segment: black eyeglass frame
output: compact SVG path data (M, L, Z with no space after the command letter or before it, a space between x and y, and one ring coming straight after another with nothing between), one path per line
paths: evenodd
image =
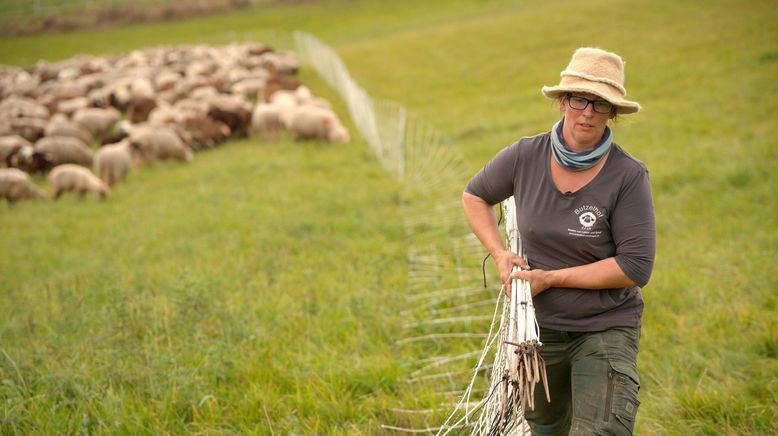
M565 99L570 108L575 110L584 111L591 104L595 113L604 114L609 114L612 112L614 105L610 102L603 99L591 100L584 97L568 93L565 95ZM586 101L586 105L581 108L577 108L572 105L571 100L572 97L582 100ZM597 109L597 104L603 104L607 104L608 109L604 112Z

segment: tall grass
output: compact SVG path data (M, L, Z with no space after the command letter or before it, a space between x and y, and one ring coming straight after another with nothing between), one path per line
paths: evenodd
M198 156L191 166L162 165L135 173L104 203L71 199L0 207L3 249L0 253L0 433L128 432L275 433L370 433L397 418L387 410L400 404L435 406L433 393L404 382L412 362L441 351L432 346L392 347L401 335L406 243L400 217L400 187L382 172L359 141L343 147L246 140ZM249 12L174 23L1 40L0 62L30 65L40 58L59 59L78 53L116 53L150 45L254 39L289 46L288 31L298 28L315 34L338 49L358 82L374 96L395 99L448 134L475 171L498 150L519 137L547 130L559 115L538 91L542 84L554 84L574 48L587 44L616 51L627 59L627 90L645 109L615 124L616 141L650 167L658 225L658 256L652 280L644 290L646 305L639 365L642 382L638 434L775 434L778 427L778 311L776 307L778 235L776 130L778 59L778 12L769 1L730 2L596 0L591 2L332 2L256 8ZM304 79L326 94L324 86L308 71ZM407 417L408 425L435 424L422 418Z

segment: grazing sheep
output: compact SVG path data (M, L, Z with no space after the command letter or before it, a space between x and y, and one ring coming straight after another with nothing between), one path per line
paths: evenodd
M153 99L155 94L153 85L150 80L145 77L140 77L133 80L130 86L131 94L131 100L133 101L141 99Z
M96 152L94 159L94 170L98 177L109 186L113 186L124 178L136 164L137 151L129 140L125 140L115 144L107 145Z
M84 96L87 92L86 86L82 85L77 82L68 80L63 82L55 83L45 92L50 95L58 102L72 99Z
M162 104L151 111L147 120L147 123L151 125L172 125L177 123L180 117L181 112L173 107L166 103Z
M31 181L28 174L16 168L2 168L0 171L0 197L4 198L11 203L13 203L19 200L29 198L45 198L44 193L36 186Z
M115 144L121 141L129 136L128 132L122 130L118 131L110 134L102 138L100 142L101 147L108 145Z
M305 105L296 108L291 118L289 128L295 140L308 139L310 138L324 140L337 143L344 143L350 140L347 130L342 125L335 113L329 110L314 106Z
M39 87L40 83L39 78L20 68L4 65L0 67L0 99L4 99L13 95L22 96L34 94Z
M293 75L297 73L299 69L299 61L294 53L286 52L268 52L260 56L260 65L284 75Z
M8 156L16 152L24 146L32 147L32 145L29 141L22 137L18 135L0 136L0 162L5 163Z
M225 124L229 127L232 133L244 137L248 135L248 131L250 127L252 114L252 106L243 97L228 95L219 95L208 100L208 110L206 114L208 117Z
M87 145L92 143L93 139L91 133L79 124L72 121L62 114L55 114L48 123L44 131L44 136L65 136L77 138Z
M225 124L207 117L194 117L190 116L185 118L182 123L176 125L177 131L186 144L190 146L195 152L206 148L212 148L227 139L230 135L231 131L229 127Z
M56 165L71 163L91 167L93 162L93 154L90 148L77 138L62 136L51 136L42 138L35 143L35 151L41 152L49 156L52 162Z
M155 86L158 91L166 91L174 88L177 82L181 79L181 75L169 70L164 70L154 77Z
M85 108L77 110L73 116L73 120L87 129L93 136L99 136L108 131L120 119L121 115L115 108L110 107L108 108Z
M35 150L33 146L28 145L24 145L6 156L5 161L6 166L19 169L27 173L47 172L55 165L47 154Z
M8 122L10 126L10 131L15 134L19 135L30 141L35 141L44 135L45 128L47 124L47 120L42 118L26 117L9 118Z
M252 114L251 131L260 133L264 139L270 140L277 139L280 132L284 127L281 116L282 108L278 105L263 103L259 103L255 108Z
M240 95L247 98L256 97L261 93L267 80L263 78L247 78L233 84L230 88L230 92L236 95Z
M65 100L61 100L56 103L56 112L64 114L70 116L78 110L84 108L90 107L92 105L92 101L87 97L83 96L80 96Z
M139 151L144 161L148 162L158 159L166 159L171 158L183 161L191 161L193 158L193 153L190 147L185 144L174 130L168 127L144 125L134 126L130 132L130 140Z
M296 78L284 75L276 74L269 77L262 91L262 100L269 102L274 93L280 90L296 90L303 83Z
M137 98L134 98L127 108L127 115L129 122L135 124L147 121L152 110L157 107L157 102L152 98L141 97Z
M0 102L0 118L4 118L8 119L13 118L37 118L47 120L50 116L50 112L45 106L30 98L16 96L12 96L5 99Z
M109 194L110 188L87 168L78 165L70 164L63 164L55 167L50 173L48 178L53 188L53 198L56 200L65 192L71 191L76 193L79 197L83 197L87 192L93 192L98 198L103 199Z

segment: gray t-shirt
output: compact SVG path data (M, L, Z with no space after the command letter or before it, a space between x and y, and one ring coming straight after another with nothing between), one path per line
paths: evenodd
M574 193L562 193L556 187L550 175L551 142L549 132L532 137L526 137L500 151L467 185L466 191L493 205L513 195L516 201L518 226L529 265L534 269L552 270L592 263L612 256L626 275L641 287L648 282L654 263L656 236L652 196L646 167L614 143L602 168L593 180ZM640 327L643 309L643 302L639 287L596 290L552 287L533 298L539 326L564 331L599 331L614 327Z

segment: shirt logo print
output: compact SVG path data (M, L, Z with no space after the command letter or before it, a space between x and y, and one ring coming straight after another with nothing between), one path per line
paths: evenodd
M584 212L579 217L579 221L582 226L586 229L591 229L595 223L596 223L597 219L596 215L592 212Z
M603 230L597 228L603 226L596 226L596 223L601 219L608 219L599 207L589 204L580 206L573 210L576 219L580 227L571 228L575 221L571 221L567 230L568 235L577 238L600 238L603 234Z

